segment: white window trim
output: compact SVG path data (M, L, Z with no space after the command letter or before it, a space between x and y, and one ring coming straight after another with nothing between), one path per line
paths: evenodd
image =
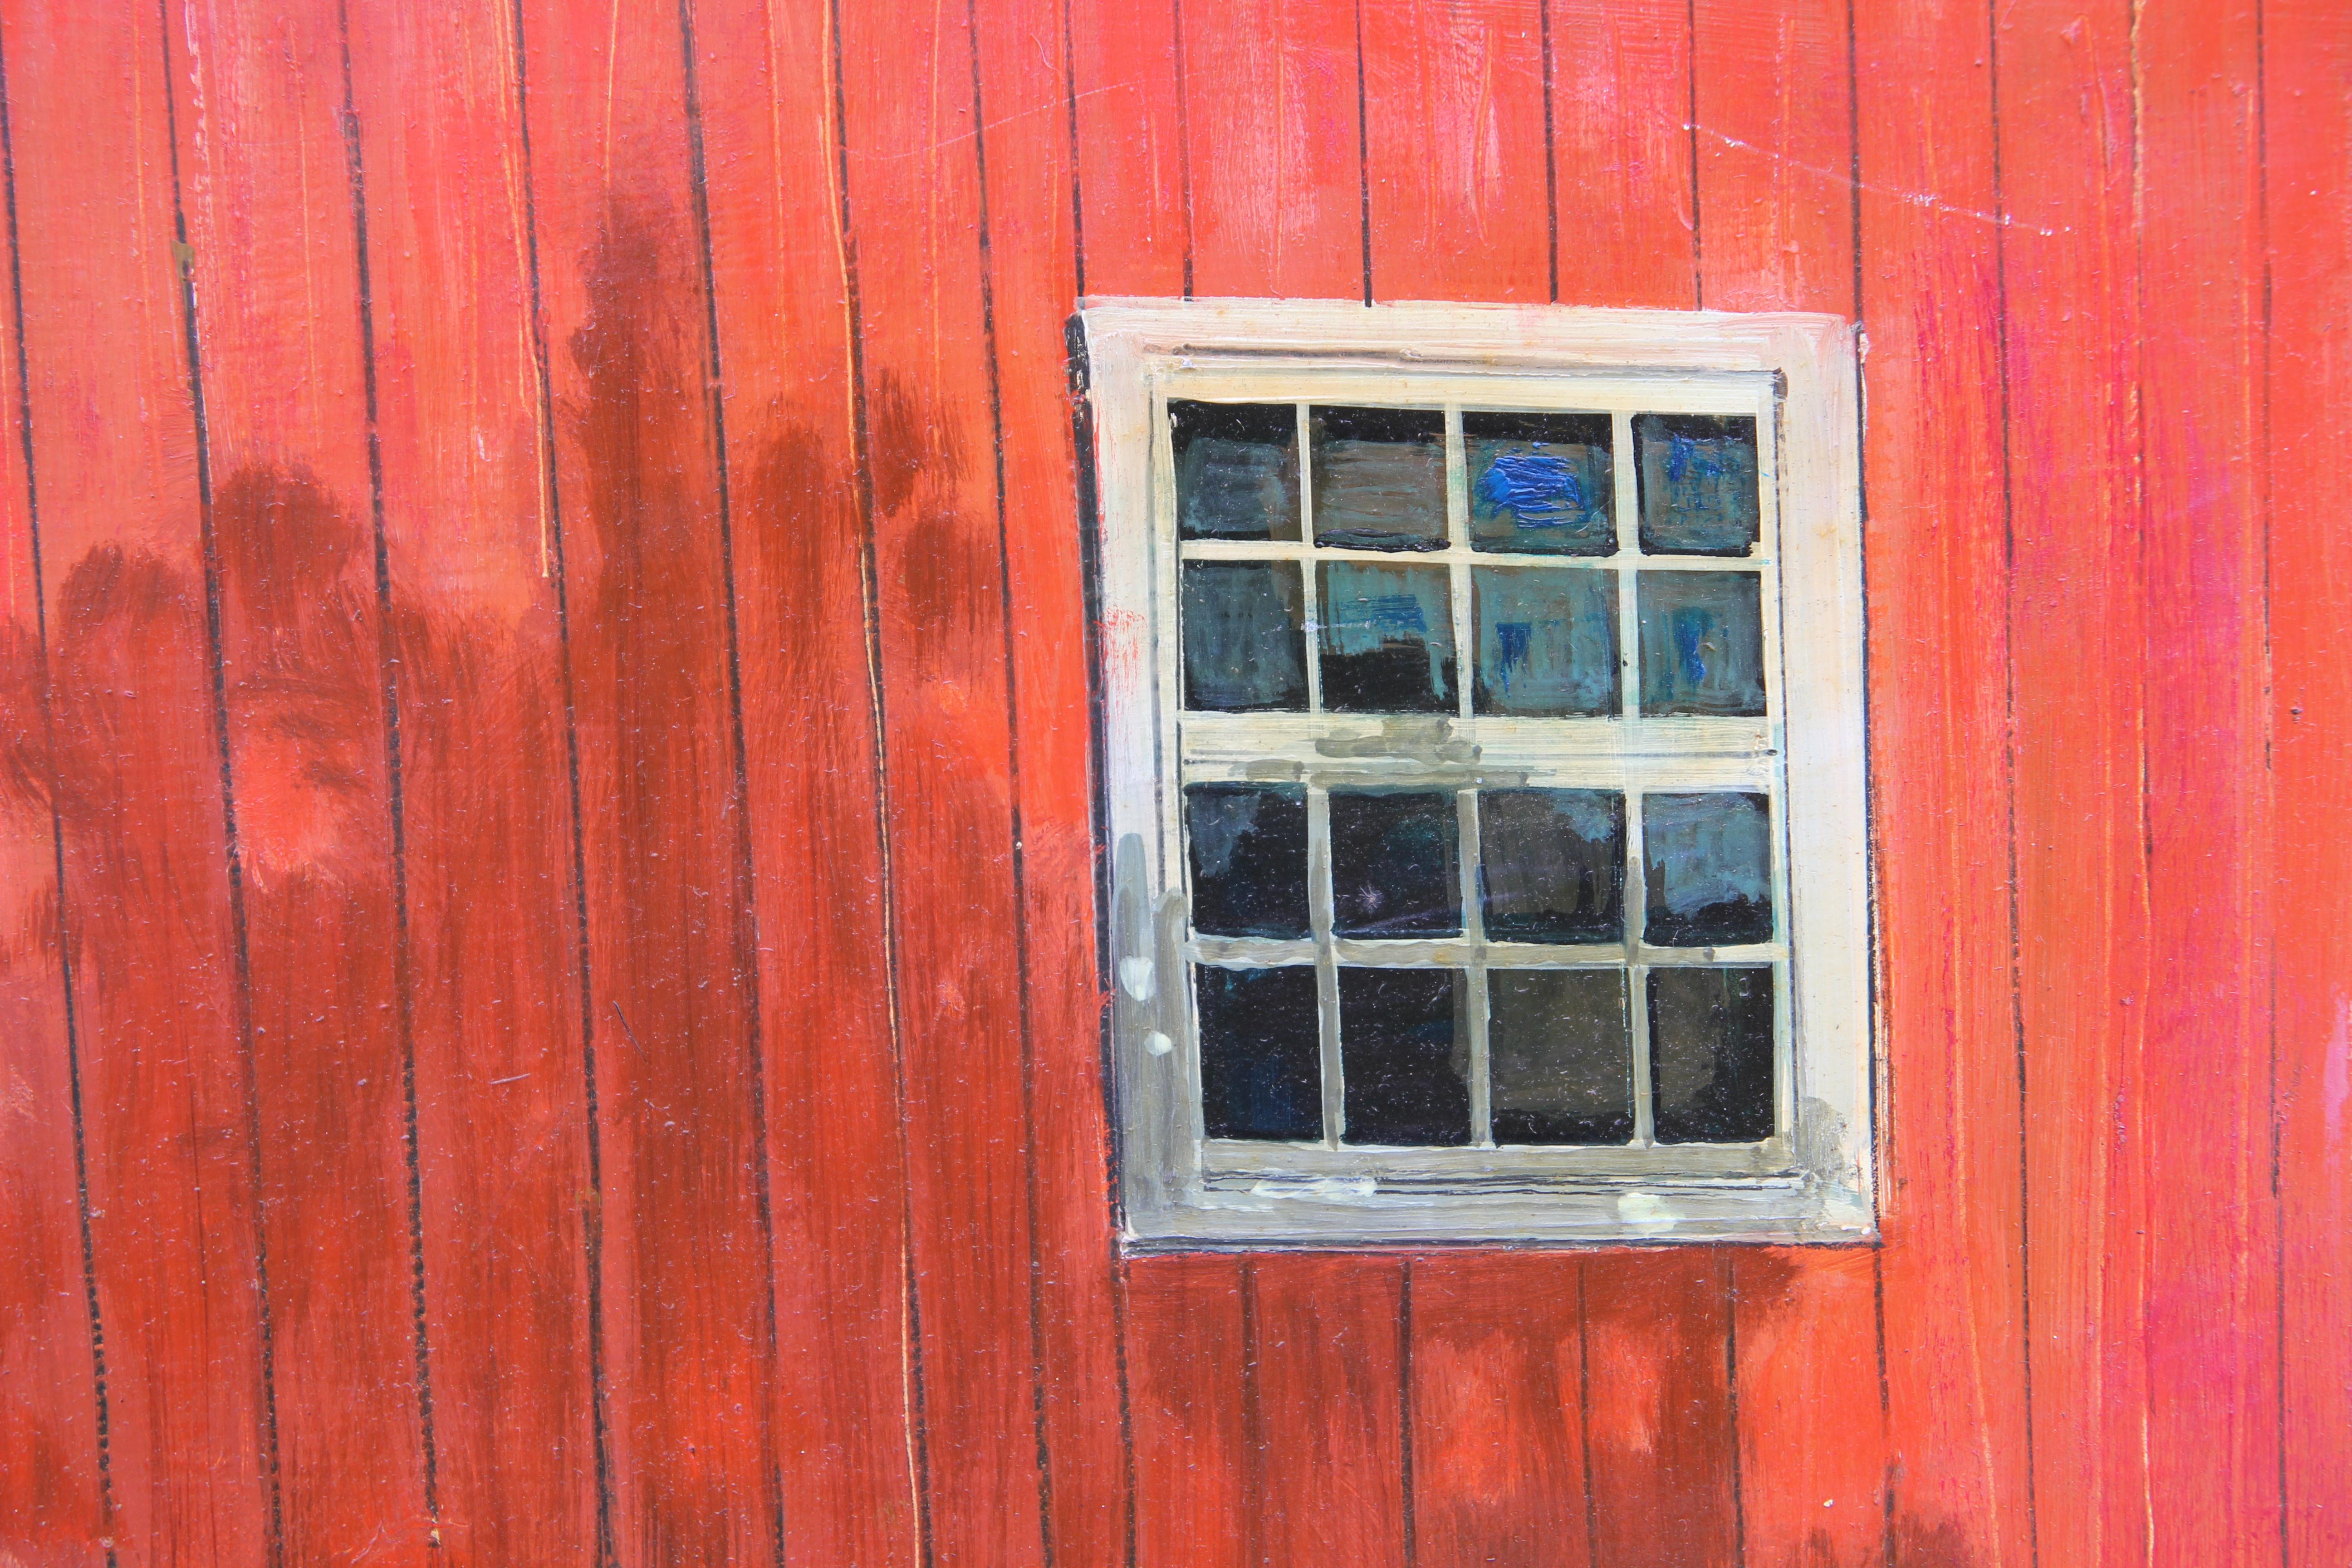
M1854 1242L1875 1237L1856 327L1835 317L1412 303L1087 300L1081 322L1098 487L1099 652L1114 999L1110 1063L1120 1147L1122 1242L1131 1251L1500 1242L1558 1244L1675 1241ZM1616 413L1620 487L1632 484L1626 417L1655 409L1758 414L1767 543L1766 656L1772 710L1759 720L1653 720L1681 731L1672 782L1693 780L1690 736L1706 726L1708 783L1738 784L1780 773L1780 952L1790 958L1776 1062L1779 1133L1763 1144L1387 1152L1205 1142L1200 1135L1175 775L1179 638L1173 620L1178 548L1164 399L1219 395L1277 401L1449 402ZM1473 768L1558 766L1566 732L1579 783L1643 782L1642 720L1513 721L1414 718L1418 742ZM1297 746L1300 719L1287 715L1219 715L1239 764ZM1335 731L1400 742L1399 721L1335 715L1318 720L1328 757ZM1464 682L1475 650L1456 638Z

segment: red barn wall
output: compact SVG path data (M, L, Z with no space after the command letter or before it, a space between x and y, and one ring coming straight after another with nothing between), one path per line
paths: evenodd
M0 349L0 1562L15 1564L2339 1564L2352 1560L2352 837L2344 832L2352 581L2352 16L2326 0L0 0L7 262ZM1063 324L1087 293L1479 300L1840 312L1868 328L1866 484L1884 1242L1878 1247L1118 1258L1102 1100L1081 521Z

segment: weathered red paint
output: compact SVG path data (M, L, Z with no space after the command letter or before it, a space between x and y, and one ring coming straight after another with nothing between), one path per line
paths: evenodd
M1174 1563L2332 1564L2352 1551L2345 837L2347 312L2345 18L2316 0L2000 6L1659 0L973 1L970 5L203 0L161 9L0 0L18 267L0 321L0 1556L34 1563ZM1117 1259L1103 1115L1079 488L1062 328L1081 291L1448 299L1857 312L1870 331L1866 457L1885 1242L1878 1248Z

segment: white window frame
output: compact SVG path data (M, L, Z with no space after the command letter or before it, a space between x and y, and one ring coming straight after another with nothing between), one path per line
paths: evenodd
M1080 312L1097 488L1098 679L1108 854L1110 861L1111 1077L1120 1153L1122 1244L1131 1251L1500 1242L1559 1244L1676 1241L1854 1242L1875 1237L1858 407L1860 331L1838 317L1408 303L1103 300ZM1244 955L1248 942L1189 936L1180 814L1186 781L1270 777L1475 789L1484 769L1513 782L1627 791L1629 962L1639 963L1640 789L1752 787L1775 798L1776 942L1755 948L1689 950L1685 961L1776 964L1776 1133L1759 1144L1386 1150L1203 1139L1189 963ZM1765 718L1384 719L1349 714L1180 713L1179 560L1292 554L1312 595L1312 524L1297 544L1178 542L1168 399L1447 407L1450 537L1446 551L1379 558L1467 572L1460 406L1612 415L1620 554L1579 559L1580 567L1763 568ZM1758 559L1717 562L1634 554L1633 416L1637 413L1754 415L1763 517ZM1470 896L1463 937L1428 942L1424 962L1457 966L1480 942ZM1637 691L1633 595L1621 592L1621 680ZM1648 1043L1635 1034L1635 1102L1648 1129ZM1457 686L1470 686L1476 647L1456 626ZM1474 1102L1483 1110L1484 1063L1474 1050ZM1318 963L1338 963L1324 915ZM1326 1103L1336 1048L1325 1026Z

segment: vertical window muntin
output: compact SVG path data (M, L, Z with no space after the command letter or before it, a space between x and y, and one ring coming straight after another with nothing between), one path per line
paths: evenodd
M1469 1139L1483 1170L1767 1172L1785 1163L1794 1118L1793 996L1780 625L1777 405L1769 379L1751 373L1675 379L1671 388L1636 377L1549 378L1540 385L1507 377L1381 376L1376 386L1348 374L1286 371L1166 374L1153 390L1155 510L1164 566L1159 614L1178 614L1168 586L1192 561L1295 562L1305 597L1306 709L1288 712L1206 713L1167 700L1159 709L1169 865L1187 868L1182 788L1195 783L1254 781L1304 786L1308 802L1311 935L1304 943L1184 933L1192 968L1313 964L1318 978L1323 1135L1313 1142L1210 1140L1194 1111L1203 1172L1443 1175L1460 1150L1367 1143L1349 1138L1339 989L1342 969L1452 968L1465 999ZM1516 969L1599 969L1624 975L1633 1059L1634 1133L1623 1143L1497 1145L1492 1135L1490 973ZM1517 788L1614 791L1622 798L1624 883L1619 942L1558 945L1489 939L1479 888L1479 800L1486 791ZM1656 1137L1647 975L1659 967L1769 968L1773 1014L1771 1134L1755 1142L1663 1143ZM1608 716L1514 717L1479 711L1480 632L1475 574L1481 572L1606 573L1617 583L1617 710ZM1465 416L1587 415L1608 418L1615 550L1609 554L1519 552L1473 540ZM1715 948L1655 946L1644 942L1646 873L1642 831L1643 798L1712 791L1764 795L1769 804L1770 940ZM1334 932L1329 796L1370 789L1446 793L1456 803L1460 927L1452 934L1382 938ZM1324 563L1444 572L1454 672L1444 713L1337 711L1324 703ZM1408 408L1444 416L1445 537L1394 548L1333 547L1317 542L1316 409ZM1643 714L1641 573L1748 573L1757 584L1764 711L1751 716ZM1170 402L1291 404L1299 490L1296 541L1179 538ZM1644 416L1752 418L1759 505L1756 542L1747 555L1644 552L1637 419ZM1195 1009L1184 1047L1197 1074L1202 1050Z

